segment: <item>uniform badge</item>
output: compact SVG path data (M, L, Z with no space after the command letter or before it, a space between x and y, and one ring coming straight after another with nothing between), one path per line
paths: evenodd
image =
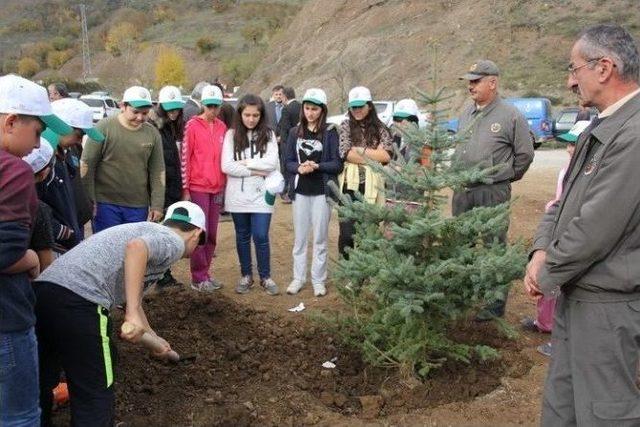
M498 123L492 123L490 127L491 132L496 133L498 133L501 129L501 125Z
M474 72L476 70L477 66L477 64L472 64L469 70L470 72Z
M145 91L143 90L142 89L139 93L140 98L143 99L147 99L147 95Z
M173 99L172 100L176 98L176 94L175 92L171 92L169 95L169 99Z
M585 176L587 176L591 174L595 169L597 165L597 161L596 161L595 157L591 159L585 168L584 173Z

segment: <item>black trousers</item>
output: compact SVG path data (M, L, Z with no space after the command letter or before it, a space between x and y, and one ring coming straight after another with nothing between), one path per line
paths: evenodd
M34 285L37 297L36 310L36 332L38 340L40 371L40 403L42 411L42 426L51 426L52 391L58 383L61 371L65 372L70 395L71 419L71 426L113 426L115 413L114 372L116 356L111 337L112 323L106 309L81 297L67 289L52 283L39 282Z
M339 217L339 226L338 247L340 254L343 258L348 259L348 254L346 251L347 248L354 248L355 220L347 220ZM351 190L346 190L346 183L343 189L343 193L351 197L352 200L355 200L355 192ZM363 182L359 187L359 192L363 195L365 190Z

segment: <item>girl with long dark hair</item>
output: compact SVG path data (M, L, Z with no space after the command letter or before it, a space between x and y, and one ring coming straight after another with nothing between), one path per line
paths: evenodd
M369 89L359 86L352 89L349 93L349 107L348 118L341 123L339 130L339 149L340 157L345 160L343 172L338 176L338 184L343 193L353 196L356 191L362 193L366 202L382 204L385 198L383 177L367 165L367 161L375 161L386 165L391 159L393 151L393 142L391 133L386 125L378 118ZM346 248L353 247L354 242L355 222L351 220L341 220L339 228L339 252L344 257L349 257Z
M265 178L272 172L279 169L278 149L275 134L269 127L264 103L259 96L248 94L239 100L233 128L225 134L222 158L222 169L227 175L225 210L231 213L236 233L236 246L241 268L241 277L236 287L236 292L242 294L248 293L253 285L252 267L250 242L253 238L260 283L268 295L277 295L279 291L278 287L271 277L269 231L275 197L266 191Z
M326 295L328 230L331 213L328 197L332 194L328 185L329 181L337 182L337 175L342 171L343 163L338 151L338 135L335 125L327 125L327 99L324 90L314 88L307 91L304 95L300 117L300 124L290 130L286 144L286 167L292 179L288 194L293 202L294 241L293 254L293 279L287 289L288 294L297 294L305 284L307 273L307 247L309 231L312 230L313 240L313 252L311 272L311 281L315 296L322 296Z

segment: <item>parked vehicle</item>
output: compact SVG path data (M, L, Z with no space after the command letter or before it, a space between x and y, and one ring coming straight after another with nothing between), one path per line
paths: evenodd
M106 92L95 92L88 95L82 95L79 99L89 106L93 111L93 121L96 122L103 118L117 114L120 111L115 100L106 94Z
M531 130L535 136L534 148L538 148L542 143L553 139L553 121L551 107L551 102L546 98L506 98L505 101L516 107L526 118Z
M576 118L580 110L580 107L570 107L561 110L556 117L554 122L553 133L554 137L569 132L576 122ZM591 107L590 112L590 121L597 115L597 110Z

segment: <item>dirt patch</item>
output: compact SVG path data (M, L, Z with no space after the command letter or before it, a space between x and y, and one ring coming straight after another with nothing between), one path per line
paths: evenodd
M372 418L459 401L466 401L490 392L498 387L502 376L522 376L533 365L532 361L522 356L518 342L498 338L492 324L460 330L458 334L471 339L474 344L494 345L502 351L501 359L487 362L474 361L473 365L454 363L447 365L424 383L406 383L393 371L370 367L362 361L357 353L339 343L337 339L311 322L246 307L224 297L205 296L184 290L153 295L146 299L148 314L154 321L155 329L166 337L187 361L176 365L158 362L143 354L135 347L121 342L117 389L118 419L129 425L298 425L301 420L312 425L320 421L327 409L343 414ZM322 363L334 357L336 369L323 369Z

